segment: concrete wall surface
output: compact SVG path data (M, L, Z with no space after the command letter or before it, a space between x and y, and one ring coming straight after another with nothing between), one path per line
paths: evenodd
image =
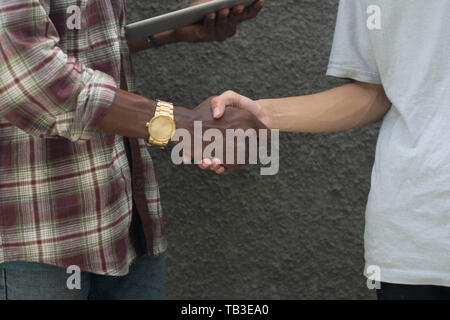
M171 163L169 153L158 150L152 150L160 185L169 245L167 256L167 299L374 299L375 293L367 289L363 271L364 262L363 253L364 212L370 185L370 178L378 129L376 124L343 133L323 134L280 134L280 172L274 176L260 176L259 166L245 166L235 173L219 177L192 166L176 166ZM177 44L137 54L134 59L140 93L154 99L159 98L192 108L209 96L231 89L253 98L293 96L318 92L345 82L325 76L333 36L338 0L266 0L265 7L257 19L242 25L234 38L222 43L198 44ZM168 0L162 1L135 0L127 2L129 23L173 10L185 7L189 1Z

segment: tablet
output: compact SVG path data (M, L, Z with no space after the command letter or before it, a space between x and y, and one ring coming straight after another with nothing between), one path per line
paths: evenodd
M257 1L255 0L214 0L209 2L179 10L152 18L133 23L126 26L126 36L128 40L135 40L157 34L158 33L199 22L209 13L218 11L225 8L230 8L238 4L243 4L247 7Z

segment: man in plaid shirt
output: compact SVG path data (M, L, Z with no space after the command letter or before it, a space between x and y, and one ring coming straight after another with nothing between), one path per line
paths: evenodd
M92 299L163 298L165 241L158 188L151 159L144 138L149 137L145 123L152 118L156 105L154 101L135 94L136 87L129 53L156 46L179 42L221 41L233 35L238 24L255 16L264 2L260 0L246 10L242 5L208 15L202 24L194 25L156 35L149 41L145 39L128 43L124 37L125 5L123 0L0 0L0 299ZM203 118L207 109L191 110L179 107L174 109L177 128L191 128L191 121ZM81 290L68 290L66 268L75 265L82 271ZM72 25L68 22L73 14L80 14L79 22Z

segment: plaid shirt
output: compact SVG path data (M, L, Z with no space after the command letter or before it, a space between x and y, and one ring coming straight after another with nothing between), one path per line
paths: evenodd
M64 267L76 264L83 271L108 275L125 275L130 265L143 251L137 239L137 214L143 224L149 256L157 256L166 250L158 188L151 159L143 139L129 139L111 134L99 133L98 127L113 101L117 86L135 92L135 82L127 43L124 37L125 7L123 0L0 0L0 262L17 261L39 262Z

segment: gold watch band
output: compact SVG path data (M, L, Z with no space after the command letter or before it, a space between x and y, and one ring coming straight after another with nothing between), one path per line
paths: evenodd
M174 115L173 104L169 102L158 100L157 105L153 119L163 116L171 118L172 120L174 119ZM159 141L155 139L150 135L149 136L149 140L148 142L150 146L154 146L162 148L166 147L169 142L169 140L165 141Z
M163 101L162 100L158 100L157 102L157 106L156 108L154 117L163 116L168 116L173 119L174 118L173 105L172 103Z

